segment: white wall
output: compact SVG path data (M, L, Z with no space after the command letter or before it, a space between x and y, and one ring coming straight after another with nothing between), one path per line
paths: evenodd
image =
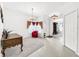
M28 34L27 27L27 21L28 19L26 18L30 17L26 14L28 13L25 14L19 11L15 10L9 8L3 7L4 21L4 28L9 29L7 30L12 30L12 31L21 35L24 37L28 37L32 35L30 34ZM47 27L48 29L48 19L43 18L46 20L44 21L43 19L43 28L44 26L43 31L47 33L48 33L47 29L48 31ZM42 34L43 36L43 33Z
M12 30L12 31L21 35L22 35L26 34L27 37L27 32L25 34L25 32L27 29L26 25L27 27L26 20L26 16L23 14L17 11L8 9L9 8L3 8L4 20L4 28L9 29L7 30Z
M37 3L36 1L35 3L29 2L28 3L24 3L24 2L23 3L13 3L13 2L8 3L8 2L6 3L5 2L1 4L4 6L4 15L5 15L5 19L8 19L8 20L13 18L15 18L20 20L20 19L23 20L23 22L26 21L27 16L30 16L32 14L32 11L31 8L34 8L34 15L38 16L39 17L39 16L42 16L43 17L44 25L43 26L44 26L44 31L47 33L47 36L49 34L49 14L53 13L53 12L57 12L60 13L61 18L64 14L68 13L73 10L76 9L78 6L77 7L78 3L56 3L54 2L54 3L53 2L45 3L43 1L42 3ZM52 32L53 32L53 26L51 22L51 26L50 25L51 29L50 29L50 34L52 35ZM12 26L12 25L8 25L8 26ZM11 17L9 16L10 13ZM16 15L18 15L17 17ZM15 15L16 12L16 15ZM7 20L6 21L8 22ZM18 20L15 20L18 21ZM8 15L7 15L8 14ZM7 16L6 16L7 15ZM23 19L24 19L24 20ZM10 20L11 21L11 20ZM23 23L24 24L24 23ZM15 28L14 28L15 29Z

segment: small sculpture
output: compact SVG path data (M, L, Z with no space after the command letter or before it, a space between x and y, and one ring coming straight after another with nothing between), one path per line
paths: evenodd
M3 29L3 33L2 37L6 39L7 39L8 36L10 32L11 32L13 31L8 31L5 29Z
M46 33L44 33L44 38L46 38Z

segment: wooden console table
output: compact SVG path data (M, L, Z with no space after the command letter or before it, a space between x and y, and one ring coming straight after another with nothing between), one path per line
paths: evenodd
M5 57L5 49L8 48L15 46L20 44L21 46L21 51L23 51L22 46L23 48L23 45L22 36L21 36L17 34L10 34L7 39L3 39L2 37L1 43L2 49L1 53L3 54L3 57Z

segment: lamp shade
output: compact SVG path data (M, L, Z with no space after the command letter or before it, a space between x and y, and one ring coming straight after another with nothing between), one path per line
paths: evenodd
M52 13L48 15L50 16L48 17L56 16L57 17L58 16L59 18L60 14L58 13Z

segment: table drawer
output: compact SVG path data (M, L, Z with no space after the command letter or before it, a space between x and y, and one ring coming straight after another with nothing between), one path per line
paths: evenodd
M2 47L4 48L14 46L22 43L22 38L20 37L21 38L10 39L2 40Z

